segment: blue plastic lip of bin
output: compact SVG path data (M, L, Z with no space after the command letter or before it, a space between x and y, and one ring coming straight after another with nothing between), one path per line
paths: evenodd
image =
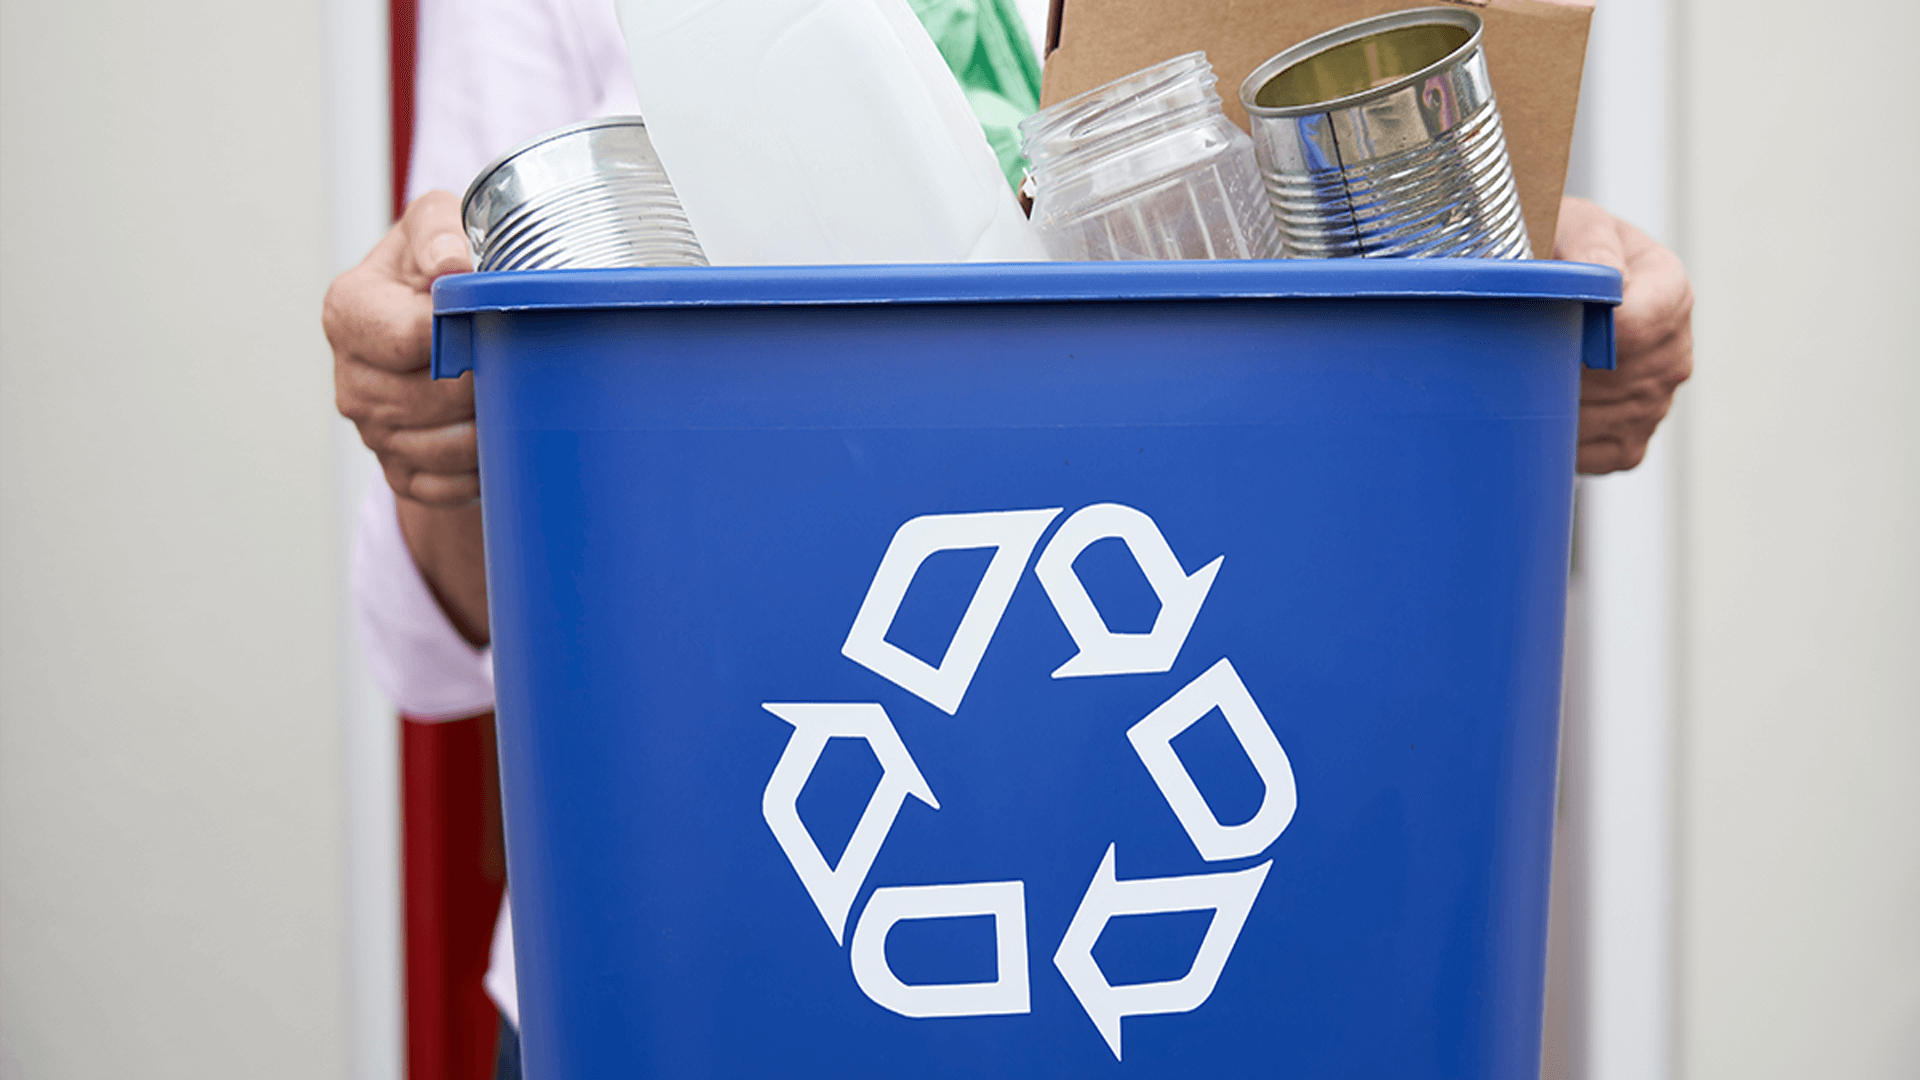
M1613 368L1612 308L1620 303L1622 283L1618 271L1592 264L1523 260L1436 259L1432 260L1309 260L902 265L877 266L677 268L476 273L445 277L434 282L433 377L450 379L472 369L471 320L456 317L486 312L590 311L607 309L976 304L1264 299L1526 299L1580 302L1586 305L1582 360L1588 368Z

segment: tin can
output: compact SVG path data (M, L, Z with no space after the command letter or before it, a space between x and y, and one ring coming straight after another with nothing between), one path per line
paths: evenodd
M1423 8L1374 17L1328 32L1281 53L1254 70L1240 87L1260 166L1288 255L1299 257L1529 257L1528 237L1482 47L1482 19L1472 12L1453 8Z
M707 260L638 116L595 119L554 130L497 159L479 173L463 197L462 218L480 271L659 266L706 266Z

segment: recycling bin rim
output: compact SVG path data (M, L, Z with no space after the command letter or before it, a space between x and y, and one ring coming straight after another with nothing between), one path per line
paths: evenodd
M1611 308L1622 301L1620 272L1593 264L1527 260L1441 259L1399 260L1332 259L1320 260L863 265L483 272L442 277L431 287L435 309L433 376L451 379L472 368L469 326L457 316L481 313L633 309L1093 302L1142 302L1238 299L1496 299L1572 301L1588 305L1583 360L1591 368L1613 367Z
M1568 300L1617 305L1622 297L1619 271L1595 264L1528 260L1443 259L1301 259L1291 260L1139 261L728 267L687 267L489 272L449 275L433 283L436 315L511 310L912 303L918 304L1253 298L1375 298L1486 297Z

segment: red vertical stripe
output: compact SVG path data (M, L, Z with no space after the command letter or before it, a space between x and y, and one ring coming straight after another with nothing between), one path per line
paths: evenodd
M408 1058L410 1080L487 1080L492 1074L498 1014L482 987L504 882L493 717L489 715L449 722L402 721L402 758Z
M417 16L415 0L389 0L390 65L391 69L390 99L391 114L390 118L393 216L397 219L404 209L413 132L416 66Z

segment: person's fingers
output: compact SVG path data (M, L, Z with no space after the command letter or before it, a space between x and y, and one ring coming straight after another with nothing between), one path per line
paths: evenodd
M1657 347L1632 356L1623 351L1620 368L1612 371L1590 370L1582 373L1577 470L1588 475L1636 467L1644 455L1647 443L1671 406L1675 391L1691 371L1690 333L1682 328Z
M465 377L454 380L433 380L423 371L396 373L348 357L336 363L336 409L358 425L392 428L435 428L472 419L474 412L472 379Z
M389 451L404 460L419 472L443 474L477 472L477 439L473 421L466 421L440 427L395 430L386 440Z
M1692 342L1690 316L1694 296L1680 259L1636 227L1585 200L1564 199L1554 254L1559 259L1596 263L1620 269L1623 279L1622 304L1614 311L1618 367L1612 371L1586 371L1582 377L1577 465L1579 472L1593 474L1633 468L1643 459L1651 436L1670 408L1675 389L1691 375Z
M467 272L472 269L472 258L460 218L459 202L450 192L435 190L422 195L409 204L399 225L406 241L406 280L424 290L436 278L445 274Z
M1615 396L1607 396L1607 392L1593 388L1594 384L1583 384L1580 396L1580 439L1645 429L1649 433L1667 417L1667 409L1672 406L1672 396L1648 379L1632 384ZM1606 371L1596 371L1595 375L1612 375Z
M1664 404L1691 373L1691 331L1680 331L1654 348L1644 350L1632 357L1622 355L1620 366L1613 370L1587 370L1582 373L1581 404L1586 405L1635 400Z
M470 505L479 498L479 479L477 471L438 473L413 469L397 461L383 461L383 473L389 486L398 497L426 505L447 508L457 508Z
M1634 399L1660 403L1664 410L1678 388L1691 377L1693 365L1693 345L1690 321L1683 317L1680 325L1668 329L1664 337L1650 341L1649 336L1659 330L1644 326L1617 327L1617 368L1612 371L1591 371L1583 374L1582 405Z
M406 497L428 505L450 508L459 508L471 505L480 498L480 485L478 472L455 474L421 473L414 474Z
M1629 268L1621 305L1616 314L1616 335L1622 351L1635 353L1662 345L1676 335L1685 335L1690 346L1690 318L1695 296L1683 264L1677 255L1626 223L1622 223L1627 247Z
M1594 263L1610 267L1626 274L1628 267L1627 255L1617 219L1601 208L1586 200L1569 197L1563 199L1552 255L1556 260Z
M1667 395L1636 395L1623 400L1602 403L1582 402L1579 427L1580 431L1576 464L1577 471L1584 474L1597 474L1636 467L1644 456L1648 442L1667 411L1671 398Z
M1583 475L1598 475L1635 468L1644 460L1648 440L1640 440L1632 446L1620 437L1606 436L1580 442L1577 452L1576 470Z
M439 275L471 269L471 259L459 220L458 203L450 193L436 191L417 198L361 264L337 278L329 288L323 307L323 327L336 354L346 353L390 371L411 371L427 367L431 353L431 282Z
M437 507L467 507L479 498L472 379L433 381L426 372L431 353L431 282L440 275L471 270L471 258L459 219L458 202L447 192L434 192L415 200L362 263L333 281L323 303L323 327L334 352L336 407L356 423L363 441L376 453L389 485L399 497Z
M327 293L322 324L337 356L347 355L391 372L423 371L431 362L431 297L365 264L337 278Z

